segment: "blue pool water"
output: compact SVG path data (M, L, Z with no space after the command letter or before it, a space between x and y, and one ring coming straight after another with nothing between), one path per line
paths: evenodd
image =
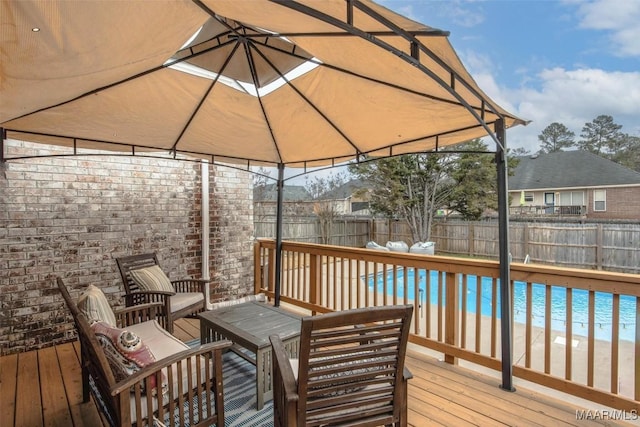
M481 293L481 314L491 316L492 278L481 277L479 282L477 276L467 275L467 312L476 313L477 292ZM612 293L595 292L595 338L610 341L612 332ZM575 289L572 294L573 335L587 336L588 328L588 291ZM635 341L635 328L636 308L635 297L620 296L620 313L619 336L621 340ZM551 323L554 330L562 331L566 330L566 291L564 287L551 286ZM545 300L546 286L539 284L532 284L533 326L545 327ZM525 323L526 313L526 283L515 281L514 286L514 322ZM377 287L377 293L391 295L393 291L393 272L389 270L383 280L383 273L369 275L367 281L370 291ZM443 276L437 271L430 271L430 290L429 301L432 305L438 301L439 288L444 282ZM414 268L406 268L407 299L415 300ZM426 270L419 270L419 303L426 304ZM398 290L397 294L398 298L404 298L405 269L398 269L396 276ZM498 293L496 312L500 318L499 279L496 289ZM459 283L460 291L463 283ZM460 303L462 309L462 297Z

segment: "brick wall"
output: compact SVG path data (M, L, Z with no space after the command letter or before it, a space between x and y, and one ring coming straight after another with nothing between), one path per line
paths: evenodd
M254 234L251 174L224 167L218 167L213 170L210 179L210 254L211 297L212 301L250 294L254 292L253 275L253 252Z
M170 278L201 277L202 266L201 237L201 164L193 162L159 159L107 156L87 156L10 161L0 166L0 354L8 354L51 345L74 338L71 319L55 285L55 277L62 276L75 297L90 283L102 288L115 307L121 305L122 286L114 258L131 253L157 252L161 265ZM229 168L211 167L209 175L210 189L210 266L213 300L251 293L253 288L252 213L251 174ZM40 147L25 143L9 141L6 146L7 154L31 153Z
M606 211L594 211L594 191L591 189L587 191L587 195L588 203L587 207L588 217L594 219L619 219L640 220L640 186L632 186L628 187L624 187L606 188Z

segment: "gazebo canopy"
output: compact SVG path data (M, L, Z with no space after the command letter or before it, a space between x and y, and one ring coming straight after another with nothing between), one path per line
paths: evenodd
M8 138L68 146L73 154L93 149L141 153L152 149L233 163L314 167L356 159L363 155L381 156L428 151L491 134L495 121L502 117L507 128L523 122L489 100L466 71L449 42L446 32L417 23L370 1L168 0L117 2L84 2L22 0L1 2L0 122Z

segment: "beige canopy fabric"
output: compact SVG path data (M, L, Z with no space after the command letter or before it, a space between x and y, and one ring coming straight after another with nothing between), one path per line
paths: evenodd
M320 1L217 0L87 1L83 2L19 0L0 3L0 122L7 138L69 146L75 152L92 149L142 153L153 148L198 158L255 165L320 166L356 159L363 155L384 156L433 150L492 133L495 121L502 118L507 128L524 122L498 106L481 91L461 63L444 32L410 20L369 1L324 0Z

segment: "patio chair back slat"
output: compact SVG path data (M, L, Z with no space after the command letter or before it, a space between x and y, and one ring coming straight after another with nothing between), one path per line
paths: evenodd
M276 426L304 426L337 425L361 426L380 425L406 426L407 420L407 380L411 376L404 366L413 306L398 306L373 307L336 312L303 318L301 328L299 357L297 361L297 376L276 335L271 337L274 357L274 411Z
M134 255L116 258L116 262L118 266L127 295L140 290L140 289L136 282L131 278L130 271L132 270L159 265L156 253L149 253L145 254Z

